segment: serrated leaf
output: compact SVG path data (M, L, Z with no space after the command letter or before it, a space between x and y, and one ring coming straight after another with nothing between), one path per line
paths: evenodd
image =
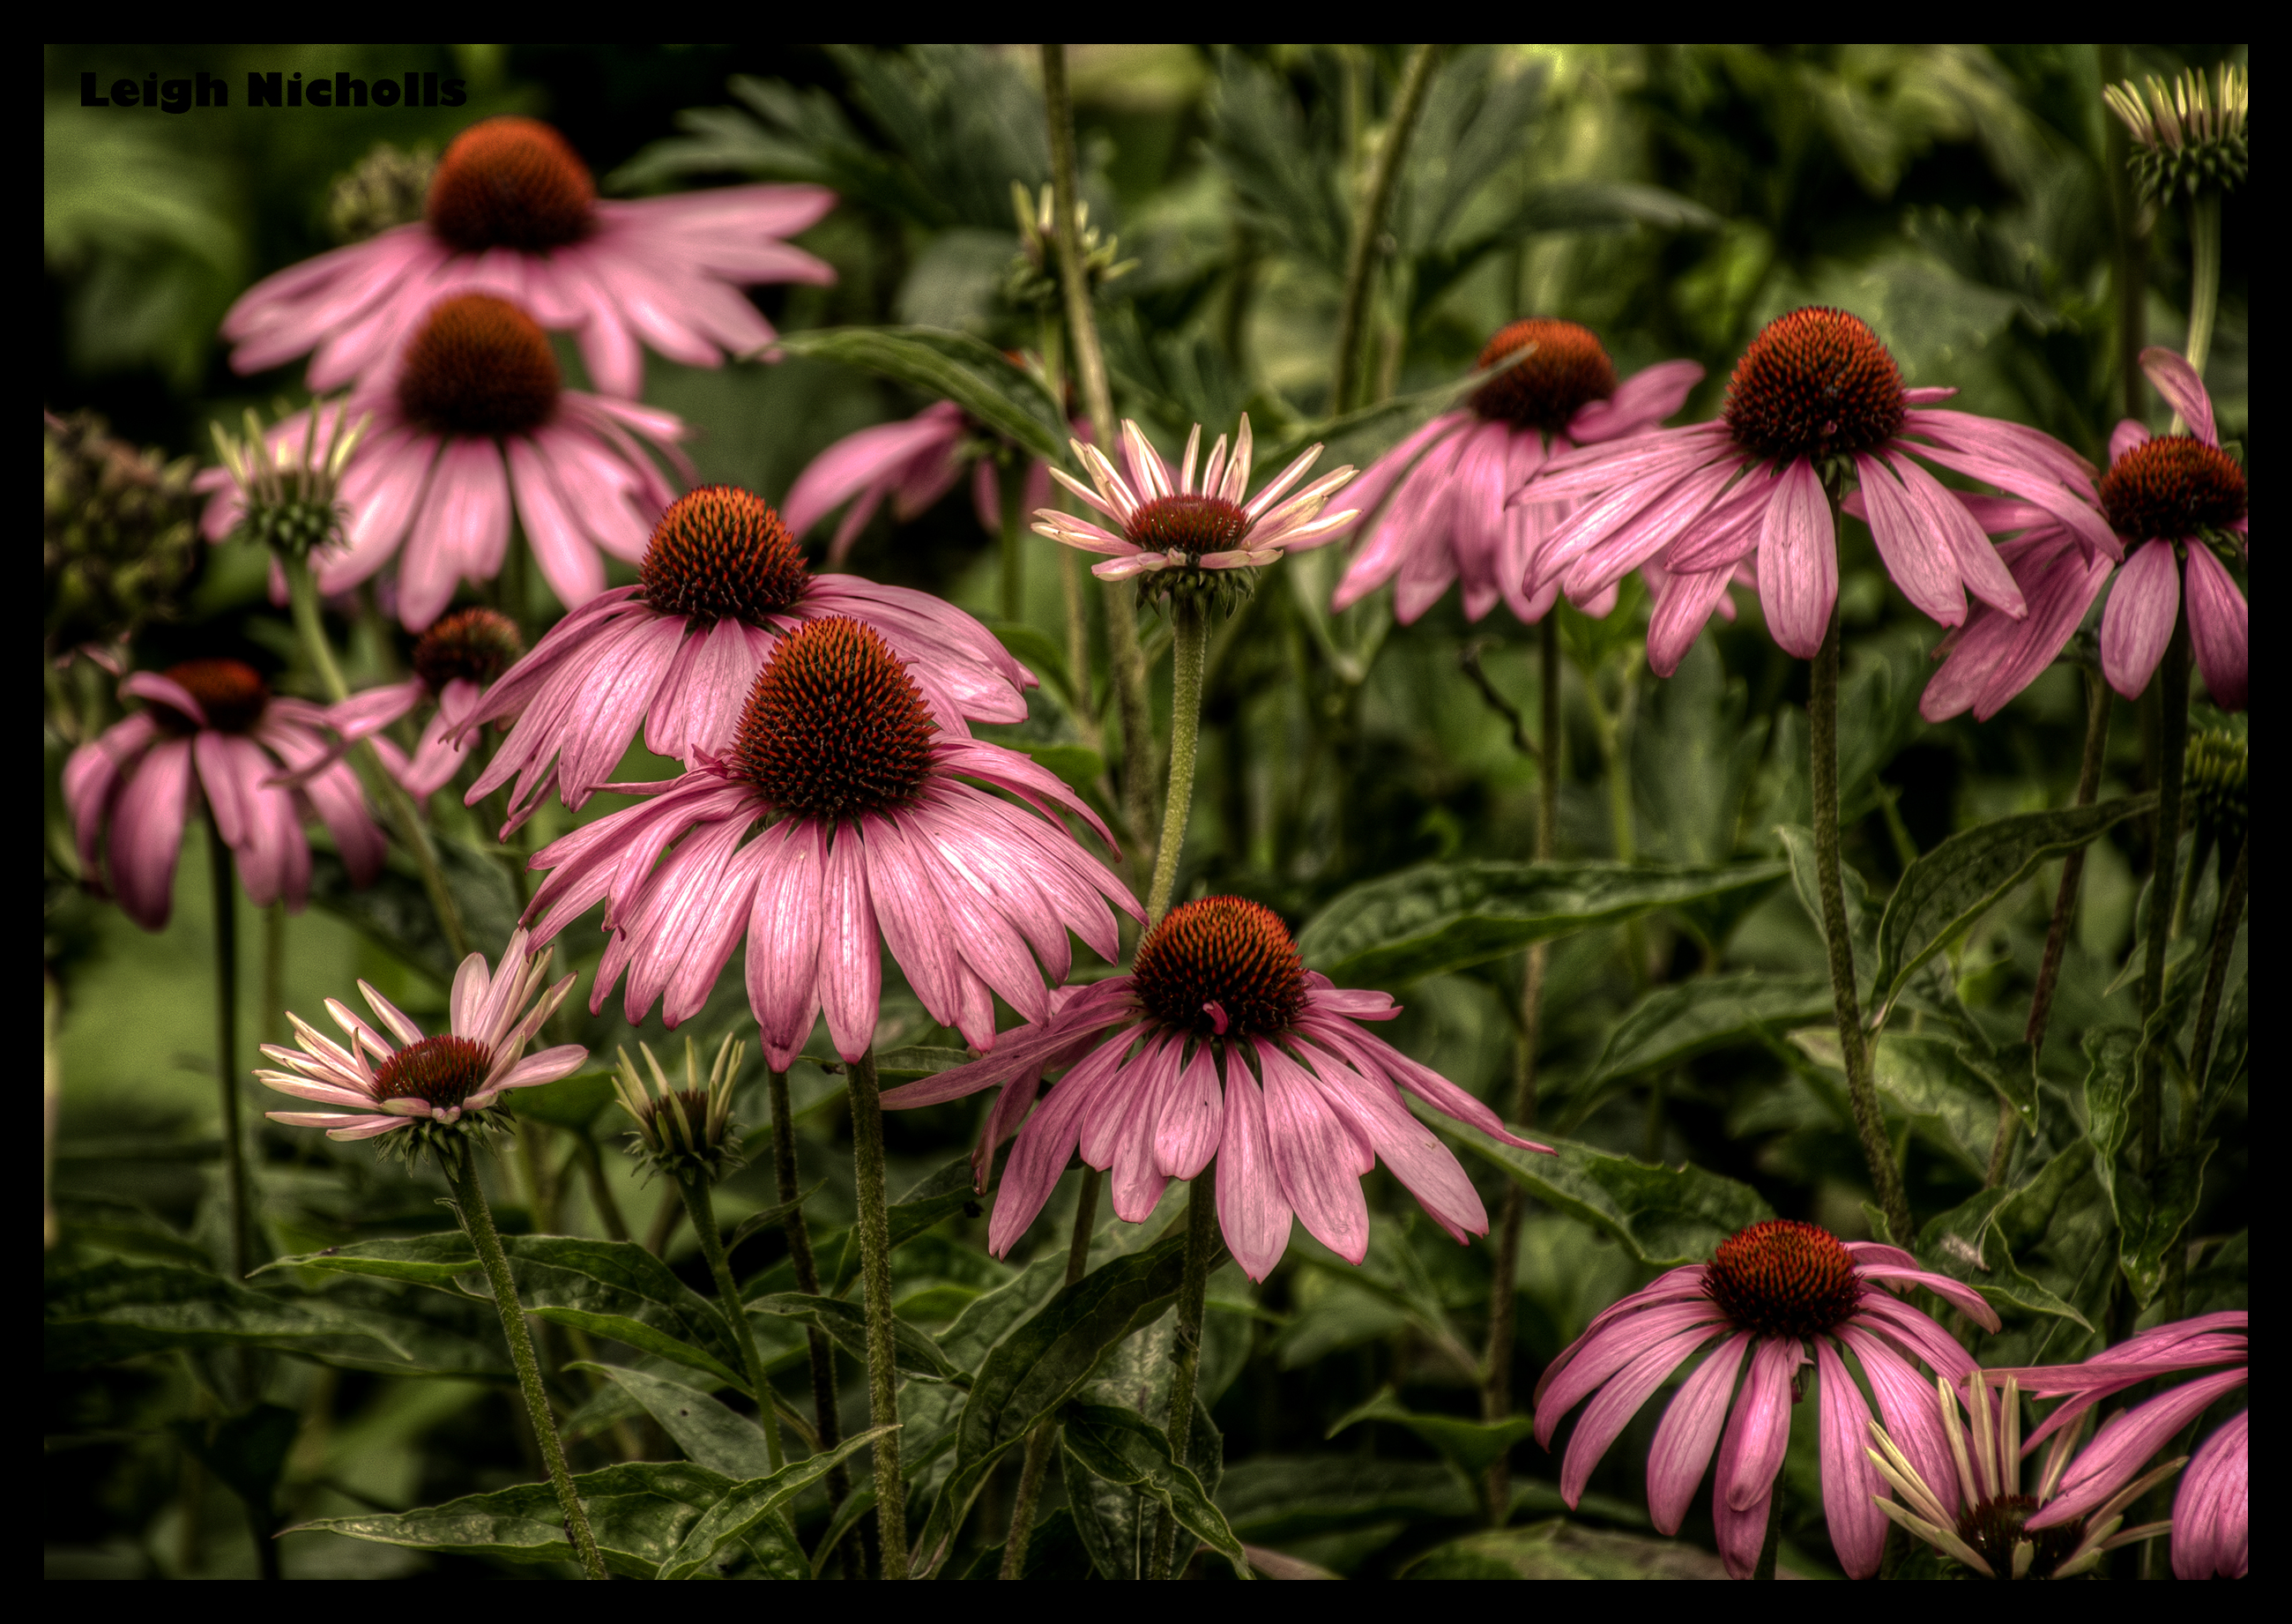
M2088 1034L2083 1044L2090 1063L2085 1087L2089 1134L2095 1148L2094 1170L2105 1190L2116 1221L2118 1264L2139 1307L2147 1308L2165 1284L2167 1259L2191 1217L2201 1190L2203 1171L2217 1143L2207 1138L2182 1150L2167 1151L2149 1174L2136 1168L2127 1148L2133 1139L2141 1044L2129 1029L2104 1028Z
M1228 1557L1241 1578L1254 1578L1239 1542L1194 1473L1173 1460L1166 1434L1131 1409L1122 1406L1074 1402L1062 1410L1062 1445L1069 1456L1102 1480L1133 1490L1165 1507L1182 1527Z
M1886 1031L1872 1045L1872 1071L1878 1090L1916 1124L1928 1127L1925 1135L1977 1176L1986 1172L1997 1120L1996 1089L1965 1062L1959 1046L1945 1036Z
M781 334L774 347L791 354L827 358L889 376L936 398L951 400L974 418L1045 461L1062 464L1069 460L1067 442L1070 430L1033 381L984 342L954 331L924 327L852 327Z
M1362 1421L1381 1420L1407 1427L1472 1480L1477 1481L1495 1460L1507 1452L1514 1443L1534 1432L1534 1416L1521 1413L1494 1423L1412 1411L1401 1403L1390 1385L1332 1424L1324 1436L1329 1440Z
M1737 1041L1757 1041L1760 1030L1785 1030L1825 1018L1833 1013L1832 993L1827 974L1780 974L1754 973L1734 976L1697 979L1651 990L1618 1020L1585 1089L1595 1089L1615 1080L1675 1065L1702 1053Z
M1972 1287L1997 1309L2022 1311L2061 1318L2088 1330L2092 1329L2075 1306L2029 1277L2015 1265L2004 1240L1994 1232L1999 1213L2023 1192L2015 1189L1997 1188L1981 1192L1959 1206L1929 1221L1919 1233L1914 1250L1926 1267Z
M1881 1008L1897 997L1911 973L1929 958L1951 948L1980 918L2046 861L2079 849L2118 823L2153 810L2157 798L2151 794L2089 805L2004 817L1954 835L1909 865L1878 925L1874 982Z
M1531 1195L1615 1238L1640 1262L1659 1267L1706 1261L1723 1240L1749 1224L1774 1216L1767 1202L1751 1187L1688 1164L1677 1168L1651 1165L1575 1142L1545 1135L1558 1154L1547 1155L1502 1144L1412 1099L1409 1106L1425 1125L1495 1164Z
M758 1423L730 1409L712 1395L674 1381L629 1367L577 1361L566 1368L593 1372L609 1380L634 1399L657 1422L692 1463L741 1483L771 1475L769 1446Z
M829 1473L860 1449L870 1445L890 1428L874 1428L842 1442L835 1447L785 1466L779 1472L738 1483L702 1514L660 1565L657 1576L663 1582L722 1576L727 1555L742 1545L766 1519L779 1517L795 1497ZM795 1545L794 1555L799 1563L803 1560L800 1545Z
M1722 893L1776 884L1787 870L1774 862L1666 868L1593 861L1537 863L1475 860L1421 866L1357 885L1340 894L1299 933L1298 948L1308 965L1349 984L1393 985L1484 962L1537 942Z
M868 1335L864 1306L838 1298L793 1293L776 1293L747 1300L750 1312L774 1314L819 1328L849 1354L863 1361L868 1358ZM899 1369L930 1380L966 1382L966 1373L951 1362L928 1334L894 1317L895 1361Z

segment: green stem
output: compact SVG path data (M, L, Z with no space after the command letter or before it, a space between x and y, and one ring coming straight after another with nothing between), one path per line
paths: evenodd
M817 1433L821 1451L832 1451L840 1442L840 1403L833 1347L824 1331L810 1327L807 1338ZM786 1072L773 1069L767 1077L777 1196L783 1204L795 1203L800 1192L794 1140L793 1116ZM819 1277L802 1206L790 1204L783 1226L797 1290L809 1296L819 1295ZM849 1470L839 1463L826 1478L831 1506L841 1506L851 1492ZM857 1540L841 1547L846 1578L859 1578Z
M1024 613L1023 552L1026 516L1022 513L1027 464L1021 452L998 471L1000 505L1000 616L1007 625L1021 622Z
M2211 1068L2211 1051L2224 982L2248 893L2250 844L2249 836L2240 843L2235 864L2222 889L2204 984L2201 991L2190 1064L2191 1081L2197 1102L2200 1103ZM2191 1142L2200 1125L2185 1114L2181 1134L2184 1143Z
M2222 253L2221 234L2221 200L2219 192L2208 190L2199 192L2190 201L2192 286L2186 359L2200 378L2207 360L2217 314ZM2183 426L2176 416L2174 432Z
M1881 1208L1897 1245L1909 1245L1915 1233L1901 1173L1887 1136L1871 1071L1857 993L1852 944L1847 924L1840 869L1836 727L1841 632L1837 609L1834 602L1826 635L1812 664L1809 709L1810 759L1816 860L1836 1019L1856 1128Z
M446 882L427 829L410 795L387 770L368 739L352 750L368 786L383 803L404 845L416 861L439 926L457 965L471 951L457 904ZM314 667L331 703L341 703L349 694L325 631L314 578L307 560L284 556L283 563L288 579L292 616L303 650Z
M576 1154L579 1157L599 1217L609 1238L617 1242L629 1240L629 1232L603 1165L601 1153L594 1141L585 1133L577 1135Z
M2065 857L2023 1038L2030 1046L2033 1069L2041 1056L2070 924L2079 889L2085 852L2080 847ZM2110 690L2098 667L2085 671L2087 723L2073 806L2087 806L2096 798L2111 713ZM1999 1103L1997 1128L1983 1187L1994 1187L2005 1177L2021 1118L2010 1103Z
M587 1580L601 1580L610 1578L574 1486L510 1269L477 1171L472 1142L464 1135L456 1155L440 1157L460 1216L488 1278L533 1433L564 1515L567 1532Z
M904 1483L900 1462L894 1329L889 1258L890 1246L882 1117L872 1046L847 1068L850 1087L856 1200L865 1301L871 1426L886 1429L874 1446L882 1578L904 1580L909 1563L905 1528Z
M1404 69L1389 125L1358 214L1349 253L1334 357L1332 396L1335 412L1343 413L1358 405L1358 360L1377 244L1384 233L1385 216L1413 130L1424 104L1439 47L1425 42L1416 46Z
M1174 600L1173 686L1172 731L1166 804L1147 909L1149 929L1158 923L1168 909L1190 812L1198 739L1207 615L1198 596L1182 593Z
M1031 1539L1035 1512L1056 1439L1057 1423L1045 1422L1029 1437L997 1576L998 1580L1013 1580L1022 1578L1026 1555ZM1075 1285L1085 1274L1102 1176L1102 1171L1084 1165L1064 1279L1066 1286Z
M1508 1181L1497 1228L1481 1398L1484 1422L1502 1421L1513 1413L1512 1380L1516 1337L1516 1273L1526 1196L1520 1184ZM1548 617L1540 634L1540 670L1537 819L1535 856L1544 863L1555 857L1558 773L1565 754L1560 718L1560 648L1556 621ZM1516 1127L1532 1127L1536 1118L1541 998L1548 961L1548 943L1537 942L1526 951L1520 1012L1520 1041L1510 1118ZM1503 1527L1510 1516L1509 1453L1492 1461L1484 1478L1488 1512L1492 1526Z
M1205 1167L1191 1183L1189 1193L1187 1248L1176 1306L1176 1332L1165 1427L1174 1463L1180 1467L1189 1466L1207 1280L1220 1250L1220 1235L1215 1208L1215 1166ZM1166 1509L1158 1517L1147 1579L1166 1580L1172 1576L1176 1534L1175 1521Z
M2108 190L2112 238L2117 351L2123 416L2137 421L2146 418L2146 381L2136 359L2145 343L2147 238L2142 231L2129 169L2129 136L2122 121L2104 110L2100 120L2103 134L2102 166ZM2127 77L2125 48L2120 43L2098 46L2101 84L2118 84Z
M2182 826L2187 742L2191 634L2184 598L2159 670L2159 796L2143 968L2140 984L2140 1012L2143 1030L2161 1004ZM2142 1170L2154 1169L2160 1151L2162 1054L2151 1052L2140 1066L2136 1110Z
M214 942L217 1036L216 1062L222 1115L230 1245L234 1278L245 1280L250 1269L249 1202L238 1074L236 898L231 852L210 812L206 818Z
M770 1466L776 1473L785 1465L785 1457L769 1378L754 1338L753 1329L722 1245L719 1228L714 1214L712 1191L703 1176L689 1181L680 1176L676 1182L714 1281L720 1308L734 1337L765 1437Z

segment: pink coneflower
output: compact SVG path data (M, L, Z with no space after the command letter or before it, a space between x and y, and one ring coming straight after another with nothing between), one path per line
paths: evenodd
M1647 1486L1651 1519L1666 1535L1677 1532L1716 1445L1719 1456L1712 1505L1720 1552L1731 1576L1747 1578L1760 1555L1803 1365L1816 1364L1820 1396L1821 1472L1828 1530L1844 1570L1858 1579L1877 1571L1885 1523L1872 1500L1880 1484L1862 1450L1869 1409L1843 1356L1852 1353L1876 1396L1890 1433L1930 1483L1949 1481L1949 1445L1915 1361L1955 1378L1973 1370L1973 1361L1939 1322L1891 1294L1916 1286L1931 1289L1993 1331L2000 1321L1976 1291L1919 1266L1909 1252L1876 1242L1844 1242L1811 1224L1778 1219L1754 1224L1722 1243L1710 1264L1676 1268L1602 1313L1544 1374L1534 1397L1537 1439L1547 1447L1564 1413L1597 1393L1577 1427L1562 1464L1562 1496L1574 1507L1602 1456L1648 1399L1702 1347L1719 1342L1670 1402L1650 1450ZM1748 1375L1736 1392L1747 1352Z
M418 641L412 654L413 677L359 692L325 710L326 722L338 740L326 759L336 760L358 741L371 738L386 770L417 799L424 798L451 780L464 759L467 746L456 737L478 704L483 690L522 654L522 642L514 623L494 610L471 609L445 617ZM426 700L435 704L411 758L381 731L415 710ZM290 784L303 781L315 769L308 766L286 778Z
M1056 821L1059 808L1077 814L1106 838L1104 826L1059 779L1022 755L939 727L916 675L875 629L853 618L812 620L779 637L754 681L730 748L658 789L658 798L591 823L535 855L531 867L553 871L529 907L546 941L601 900L610 940L593 983L593 1011L626 971L625 1011L634 1023L658 999L671 1028L700 1009L745 930L749 997L771 1065L786 1070L824 1009L831 1038L844 1060L858 1060L873 1039L880 1001L879 943L889 947L926 1012L982 1049L994 1043L994 996L1036 1020L1049 1014L1045 981L1061 982L1071 969L1069 929L1110 961L1119 949L1110 901L1134 915L1141 911L1122 882ZM1035 817L964 780L1009 791L1042 814Z
M2032 1493L2022 1492L2021 1391L2010 1372L1993 1399L1988 1380L1998 1373L1975 1371L1964 1378L1962 1401L1972 1426L1960 1426L1960 1396L1947 1378L1937 1378L1933 1411L1947 1436L1955 1480L1915 1463L1885 1428L1868 1423L1879 1448L1865 1452L1901 1502L1874 1495L1873 1504L1884 1515L1973 1574L1997 1580L2069 1580L2087 1572L2111 1550L2167 1532L2167 1523L2122 1530L2124 1510L2183 1464L2177 1458L2143 1474L2142 1468L2168 1434L2151 1437L2136 1455L2114 1448L2107 1431L2072 1462L2078 1429L2059 1432Z
M1238 898L1215 897L1179 905L1140 943L1133 970L1073 994L1054 1014L1006 1038L992 1055L884 1094L886 1109L931 1105L1004 1083L982 1143L981 1178L1000 1139L1019 1129L990 1224L990 1250L1005 1256L1039 1213L1077 1147L1089 1166L1111 1169L1114 1211L1134 1224L1150 1216L1170 1178L1192 1179L1218 1159L1217 1214L1229 1248L1252 1279L1264 1280L1287 1249L1293 1215L1331 1250L1358 1264L1366 1255L1369 1223L1360 1182L1379 1158L1457 1240L1488 1231L1484 1206L1451 1151L1404 1107L1400 1089L1513 1146L1547 1151L1508 1133L1485 1104L1351 1022L1393 1018L1400 1011L1384 993L1336 990L1326 976L1305 971L1287 929L1269 909ZM1040 1109L1026 1119L1043 1071L1071 1063Z
M981 453L985 433L954 403L940 401L903 422L877 424L857 432L827 448L805 467L790 489L783 510L791 533L801 537L841 505L850 505L828 544L824 561L830 569L841 565L860 532L888 496L897 521L908 523L935 505L961 478L966 461L971 465L974 511L982 529L993 535L1001 529L1001 497L995 460ZM1040 506L1050 500L1049 474L1040 460L1029 459L1021 497L1023 512Z
M649 750L691 766L731 749L755 678L779 637L798 626L839 617L868 623L904 659L938 726L951 734L965 732L964 718L1009 723L1028 715L1022 690L1037 681L972 617L925 594L841 575L811 575L786 526L762 498L737 488L711 485L680 497L661 516L644 551L640 586L608 590L561 621L464 716L462 728L511 716L520 718L469 794L472 804L515 778L509 827L526 820L553 783L567 807L577 809L609 778L642 723Z
M315 349L308 382L318 392L355 382L385 361L402 336L442 296L469 289L496 294L529 308L545 327L577 330L590 376L604 393L632 400L642 392L642 341L674 361L705 368L771 343L776 333L738 288L770 282L832 283L835 273L823 262L779 240L807 229L835 206L835 195L819 187L756 185L634 201L598 201L590 172L555 129L530 119L505 116L471 125L450 144L430 186L424 223L404 225L273 274L240 296L222 325L238 372L261 372Z
M2233 1417L2199 1448L2177 1489L2173 1513L2172 1563L2175 1577L2185 1580L2223 1577L2242 1579L2249 1572L2249 1411Z
M240 883L258 907L283 899L298 912L308 896L311 859L303 824L313 813L327 826L354 885L369 885L382 869L387 845L349 768L336 761L292 789L274 782L283 767L291 771L324 761L326 713L306 701L274 696L258 673L235 659L195 659L158 673L133 673L120 684L120 694L142 699L146 706L72 753L61 778L84 872L93 884L107 867L123 910L146 930L161 930L171 915L173 881L186 821L202 798L237 863Z
M496 974L489 974L484 955L473 952L462 961L451 987L448 1032L425 1038L416 1023L362 980L357 985L389 1037L335 999L326 1000L328 1012L351 1041L346 1049L289 1012L299 1046L263 1046L262 1052L288 1071L257 1071L255 1076L274 1090L350 1111L272 1111L270 1119L292 1126L324 1127L334 1140L362 1140L420 1124L407 1150L419 1150L427 1126L451 1127L489 1108L507 1090L554 1082L579 1070L589 1051L579 1046L558 1046L526 1057L524 1048L562 1000L577 979L569 974L543 993L551 957L545 949L530 952L526 931L512 933Z
M1811 658L1823 642L1837 594L1836 540L1826 491L1858 482L1883 563L1914 606L1953 627L1966 619L1966 592L2018 618L2027 611L2021 587L1963 505L1922 466L1920 459L1985 481L2042 507L2105 552L2118 545L2093 505L2091 469L2064 445L2022 425L1932 408L1953 390L1905 389L1893 357L1864 322L1844 311L1808 307L1770 322L1736 365L1722 419L1559 457L1522 495L1527 501L1583 501L1540 551L1534 589L1557 579L1572 600L1581 603L1652 558L1671 573L1675 594L1650 628L1650 659L1659 670L1676 666L1740 562L1756 553L1758 586L1771 634L1789 654Z
M1491 338L1476 362L1483 371L1526 351L1526 357L1481 387L1465 408L1438 416L1374 463L1348 493L1347 500L1368 516L1393 498L1338 585L1331 607L1341 611L1396 576L1394 618L1411 624L1461 578L1466 618L1479 621L1500 598L1523 622L1539 620L1559 592L1554 580L1532 595L1524 588L1545 539L1568 512L1568 504L1536 504L1533 483L1548 459L1583 447L1612 443L1645 431L1678 409L1704 371L1691 360L1666 361L1618 382L1614 364L1594 335L1578 324L1534 318L1512 323Z
M634 562L641 556L651 518L673 497L673 489L637 442L643 438L691 475L675 443L688 432L674 415L635 403L563 388L545 334L523 309L489 294L463 293L446 297L416 320L401 348L362 379L345 404L323 408L322 441L336 411L373 420L341 480L345 542L314 556L319 591L332 596L359 584L398 555L399 615L408 630L424 630L448 605L460 579L489 580L502 570L515 514L550 589L570 609L588 602L605 587L601 551ZM215 492L202 522L211 540L229 535L240 521L240 497L222 470L200 477ZM305 414L294 414L270 432L272 442L301 443L308 430Z
M1320 545L1359 515L1355 509L1320 517L1330 496L1354 476L1351 465L1336 470L1283 500L1318 457L1323 447L1311 446L1245 505L1254 442L1247 416L1242 415L1230 464L1226 439L1221 434L1196 480L1201 429L1194 425L1180 467L1173 472L1132 421L1122 424L1122 451L1130 473L1126 481L1097 448L1071 440L1072 451L1092 476L1094 491L1055 467L1051 475L1088 505L1114 521L1119 533L1046 507L1036 513L1035 532L1085 552L1110 555L1092 572L1110 581L1174 569L1214 571L1270 564L1289 548Z
M2190 632L2198 665L2215 705L2240 711L2249 702L2248 604L2221 555L2240 558L2248 551L2248 483L2243 468L2220 447L2209 395L2185 359L2155 346L2142 352L2142 368L2191 432L2154 438L2136 421L2122 420L2110 436L2111 464L2100 486L2100 503L2111 529L2130 551L2101 620L2102 670L2119 693L2131 699L2143 691L2161 658L2182 607L2183 557ZM1984 721L2024 688L2058 656L2108 582L2120 553L2103 553L2066 529L2053 514L2029 504L1959 497L1987 531L2022 530L2021 537L2000 545L2032 606L2027 621L2013 623L1979 607L1936 653L1944 659L1921 703L1921 714L1936 722L1969 707Z

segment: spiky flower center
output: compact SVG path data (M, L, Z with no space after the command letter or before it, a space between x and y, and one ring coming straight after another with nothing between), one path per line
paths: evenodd
M186 690L204 708L208 730L228 733L247 733L260 720L270 698L267 683L252 667L232 658L199 658L170 667L163 675ZM150 714L162 730L173 736L186 737L200 730L197 720L162 702L153 705Z
M1304 968L1287 927L1273 911L1255 902L1231 897L1211 897L1174 908L1140 945L1133 971L1134 990L1149 1013L1166 1027L1206 1037L1277 1036L1289 1030L1305 1006Z
M425 210L432 230L452 247L474 254L495 246L537 254L578 240L589 230L595 192L591 173L556 129L529 118L507 117L487 119L463 132L448 148L431 184Z
M1126 538L1149 552L1182 553L1188 563L1198 562L1204 553L1232 550L1240 544L1251 523L1242 506L1217 497L1174 495L1149 500L1134 512L1126 529Z
M417 642L411 658L416 673L432 693L440 692L449 682L459 678L483 686L490 683L524 652L521 638L515 626L506 616L489 609L475 608L456 612L440 620Z
M2024 1526L2041 1507L2034 1497L2016 1494L1992 1498L1960 1511L1957 1530L1959 1538L1984 1559L1999 1579L2011 1577L2014 1546L2026 1539L2034 1548L2026 1579L2047 1579L2073 1553L2083 1539L2085 1524L2082 1519L2025 1534Z
M486 294L465 294L445 299L431 311L408 347L397 389L401 410L416 424L444 434L495 436L527 432L545 424L553 412L560 391L560 372L546 335L528 314L505 300Z
M2245 473L2226 452L2188 435L2170 435L2150 439L2114 460L2099 488L2103 509L2114 530L2133 539L2182 539L2230 525L2248 515L2248 486Z
M378 1101L414 1097L440 1111L459 1107L483 1085L491 1069L492 1056L487 1046L469 1038L448 1034L425 1038L398 1051L381 1067L376 1075L375 1096Z
M1579 324L1550 319L1528 319L1508 325L1491 338L1478 358L1477 368L1485 370L1532 346L1532 353L1476 391L1470 404L1484 418L1507 421L1554 433L1562 432L1583 405L1612 397L1618 383L1613 362L1597 338Z
M1847 311L1809 306L1772 320L1751 343L1731 375L1723 415L1738 443L1765 458L1788 461L1804 456L1815 461L1876 448L1900 430L1905 409L1901 376L1891 354L1867 324Z
M1705 1291L1740 1329L1771 1337L1808 1337L1833 1330L1855 1311L1864 1289L1854 1274L1852 1256L1836 1238L1817 1225L1778 1218L1750 1225L1722 1243L1705 1273Z
M768 614L798 602L808 590L809 576L800 549L776 511L754 493L734 487L718 485L698 488L672 502L657 524L641 567L646 601L658 611L711 622L726 618L759 625Z
M859 621L838 618L809 623L779 639L754 684L733 749L733 764L774 806L793 813L825 818L849 817L911 804L930 773L934 726L916 684L879 634Z

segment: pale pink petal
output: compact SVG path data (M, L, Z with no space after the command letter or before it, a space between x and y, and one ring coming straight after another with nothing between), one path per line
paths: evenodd
M1705 374L1704 367L1691 360L1677 360L1658 363L1622 380L1610 399L1589 402L1577 411L1568 425L1568 437L1579 445L1588 445L1638 432L1679 410Z
M520 435L506 441L507 465L515 492L518 516L537 563L553 594L569 609L578 608L606 588L603 564L567 505L536 442Z
M109 852L113 887L127 917L147 930L163 929L171 914L173 881L193 793L191 746L189 740L169 739L159 742L142 758L118 795L110 822Z
M2175 1579L2246 1578L2249 1569L2249 1433L2248 1410L2232 1418L2199 1446L2176 1488L2172 1517L2172 1562Z
M746 966L747 991L771 1068L785 1071L809 1038L819 1006L818 965L822 912L821 901L827 857L820 827L812 820L790 820L761 832L755 844L765 850L754 897L748 931Z
M1760 536L1758 573L1761 597L1771 635L1785 651L1801 658L1812 658L1826 636L1836 596L1837 570L1836 538L1827 499L1810 463L1803 456L1791 461L1781 476L1765 513Z
M1877 1571L1888 1523L1875 1503L1885 1489L1868 1455L1869 1410L1843 1361L1825 1337L1813 1339L1820 1389L1821 1479L1827 1524L1834 1549L1849 1579L1868 1579Z
M2109 459L2113 463L2138 446L2146 442L2151 437L2145 425L2134 419L2119 420L2110 433L2109 444Z
M1700 1329L1707 1337L1727 1329L1724 1313L1699 1289L1687 1300L1658 1302L1603 1323L1597 1321L1543 1377L1533 1401L1537 1441L1547 1448L1566 1412L1653 1347L1683 1333Z
M2188 612L2195 658L2210 699L2220 709L2234 712L2247 708L2249 691L2248 603L2231 576L2203 541L2192 539L2186 544Z
M1578 1504L1599 1460L1646 1402L1683 1363L1714 1337L1716 1327L1697 1326L1650 1345L1602 1386L1579 1419L1562 1462L1562 1497L1571 1508Z
M990 1219L989 1251L997 1256L1005 1256L1045 1206L1078 1143L1085 1113L1117 1069L1128 1045L1126 1038L1103 1045L1070 1071L1052 1090L1023 1127L1006 1164Z
M2190 432L2207 446L2219 445L2212 404L2199 376L2183 356L2164 346L2149 346L2139 353L2142 370L2174 412L2187 424Z
M1261 1040L1254 1044L1260 1063L1270 1157L1282 1195L1311 1235L1348 1261L1358 1264L1366 1256L1368 1231L1367 1208L1359 1179L1374 1163L1373 1155L1327 1104L1300 1068L1276 1046Z
M1226 1111L1213 1045L1197 1042L1179 1077L1178 1085L1166 1099L1154 1126L1155 1166L1159 1173L1190 1181L1213 1159L1220 1144Z
M2102 614L2100 630L2101 655L2104 674L2116 691L2127 699L2139 699L2161 660L2180 610L2180 572L2172 540L2151 540L2134 552L2119 570Z
M873 1042L879 1006L881 980L878 929L869 898L860 830L846 824L837 830L827 852L820 892L819 992L833 1044L846 1062L858 1061Z
M1256 1082L1237 1055L1229 1054L1225 1080L1225 1118L1218 1157L1217 1208L1221 1231L1231 1253L1250 1280L1263 1281L1272 1271L1287 1249L1293 1212L1273 1167L1264 1103Z
M1937 532L1926 505L1904 489L1895 474L1903 465L1915 466L1906 456L1894 459L1892 470L1880 457L1858 453L1855 461L1868 526L1887 572L1912 605L1942 625L1956 626L1965 622L1966 602L1949 537ZM1973 521L1960 512L1962 521L1971 529Z

